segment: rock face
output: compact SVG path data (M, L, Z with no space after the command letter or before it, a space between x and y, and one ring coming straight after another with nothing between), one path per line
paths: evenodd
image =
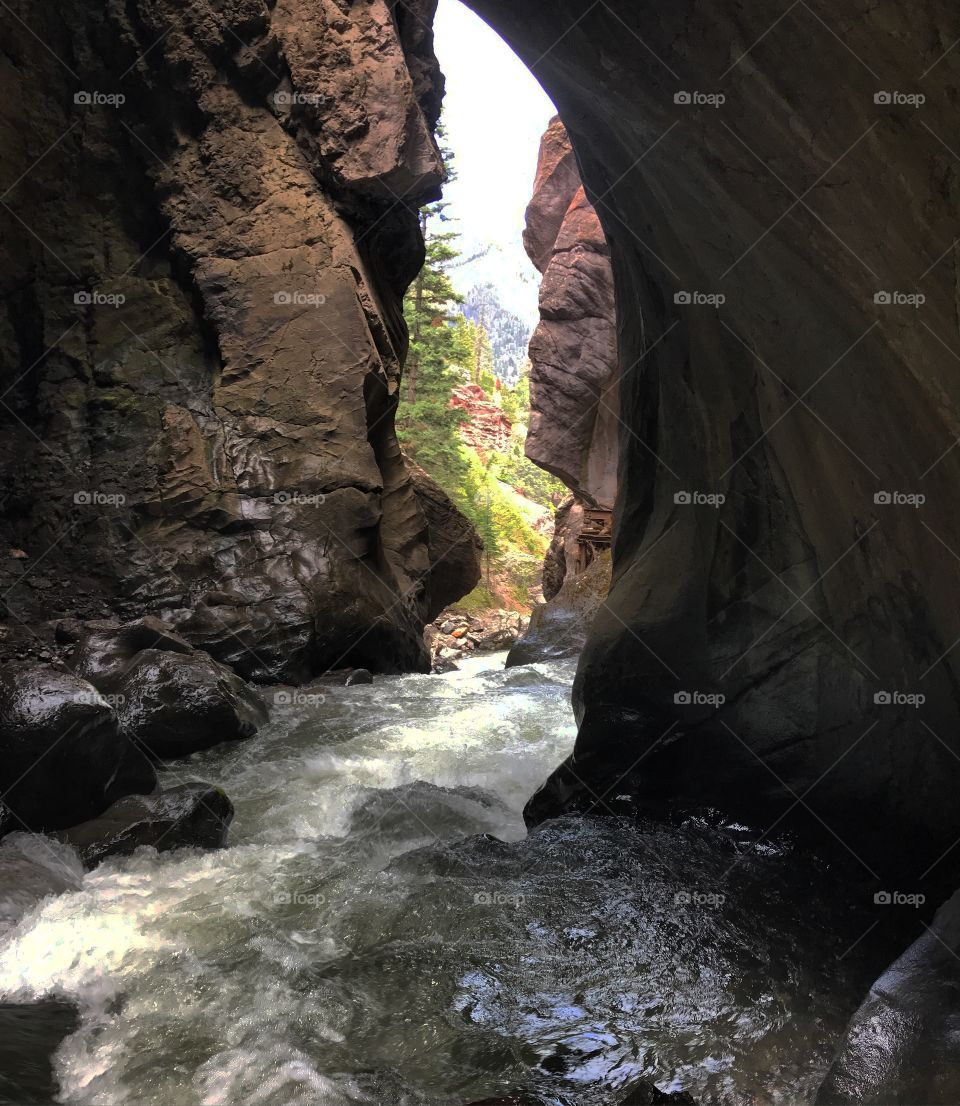
M956 209L960 187L952 136L960 61L956 7L945 0L833 10L805 3L774 13L760 0L687 0L676 5L472 0L533 68L565 119L586 188L609 242L620 315L620 473L612 591L583 654L575 693L580 727L574 762L557 775L530 814L543 818L617 786L680 808L713 806L754 824L796 828L853 852L868 869L953 876L960 825L954 774L960 753L959 518L951 509L960 477ZM441 167L429 131L439 108L427 4L285 0L140 0L104 5L13 0L0 65L0 141L7 182L3 193L0 442L6 545L29 555L5 599L10 625L68 607L74 592L99 593L120 615L162 610L185 637L246 674L285 680L342 663L379 669L427 666L420 632L429 561L426 527L391 429L404 342L398 299L421 257L412 205L435 193Z
M595 209L587 200L567 131L558 117L553 119L541 142L534 193L526 212L525 247L535 266L543 273L539 303L541 320L530 342L531 418L525 451L532 461L562 479L573 493L555 511L554 533L542 570L544 604L534 609L528 634L510 653L507 664L524 664L578 655L609 584L611 563L606 555L585 574L579 556L585 506L611 509L616 499L618 442L619 376L613 279L607 242Z
M527 209L524 243L528 256L543 275L539 298L540 320L529 346L531 414L525 452L532 461L561 479L580 501L612 508L616 495L618 440L619 382L613 278L609 250L601 223L582 186L573 150L563 122L556 116L542 139L533 196Z
M121 618L159 612L188 639L250 678L295 680L347 662L384 670L426 668L420 632L429 615L430 544L424 515L392 430L405 339L399 299L423 258L415 206L437 195L443 169L433 137L442 84L431 49L432 0L368 0L348 7L330 0L137 1L97 8L72 0L37 5L14 0L0 60L0 149L5 170L0 253L0 486L0 544L27 555L0 563L8 630L76 611L91 593Z
M12 1104L41 1104L54 1102L58 1096L59 1090L53 1067L53 1055L65 1038L76 1031L80 1023L80 1011L71 1003L54 998L24 1004L0 1003L0 1101Z
M957 415L960 405L956 224L960 176L952 138L959 71L957 8L943 0L926 0L917 8L863 5L843 10L807 4L773 12L767 3L708 0L656 7L612 0L588 10L577 0L542 6L527 0L471 0L534 69L567 124L586 187L610 244L619 314L621 448L613 579L607 610L594 621L574 691L580 730L573 760L530 811L535 818L577 807L587 786L601 796L614 784L639 800L668 798L677 808L713 806L759 826L793 827L875 870L953 879L960 855L946 852L960 835L955 789L960 751L959 518L952 508L960 478ZM720 711L692 700L723 694Z
M957 995L960 985L960 891L940 909L931 927L877 980L863 1004L854 1015L836 1059L817 1094L816 1106L841 1106L853 1102L865 1106L913 1106L918 1103L946 1104L960 1101L960 1045L958 1041Z

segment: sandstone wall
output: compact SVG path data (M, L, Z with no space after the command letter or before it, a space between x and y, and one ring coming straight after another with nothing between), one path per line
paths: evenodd
M530 459L562 480L580 501L612 508L616 496L619 397L613 277L606 238L594 208L586 198L570 141L562 121L556 116L542 138L533 196L527 209L524 244L529 257L543 275L539 298L541 320L529 344L531 413L526 452Z
M250 677L296 679L327 667L353 663L386 670L426 667L420 629L428 613L431 569L427 520L397 446L392 421L406 341L399 300L423 258L414 209L437 194L443 170L433 137L443 87L431 48L432 4L298 0L80 2L14 3L4 22L0 72L0 147L3 164L0 339L0 544L7 636L23 639L39 621L56 615L159 612L190 639ZM9 559L7 545L27 555Z

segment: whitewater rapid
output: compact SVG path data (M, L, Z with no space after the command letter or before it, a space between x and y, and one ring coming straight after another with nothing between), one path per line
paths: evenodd
M373 685L331 689L325 698L292 693L257 738L208 751L165 771L169 783L198 777L223 786L238 809L227 850L139 854L109 861L85 876L62 848L56 864L69 869L68 888L32 910L0 940L0 991L10 1000L62 996L78 1003L83 1021L55 1057L64 1103L110 1106L306 1106L458 1106L521 1085L575 1106L598 1106L638 1075L731 1106L808 1102L867 977L847 952L855 928L828 877L783 846L751 847L735 827L643 825L616 819L558 819L525 837L522 803L572 746L575 730L569 704L571 664L503 669L503 655L469 660L457 674L379 678Z

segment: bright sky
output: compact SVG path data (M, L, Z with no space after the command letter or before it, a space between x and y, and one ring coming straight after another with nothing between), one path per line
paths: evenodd
M447 214L457 219L465 257L492 243L491 255L451 274L460 291L467 292L472 284L489 280L499 287L505 307L536 322L538 275L528 261L522 247L524 212L532 192L540 138L556 110L533 76L502 39L459 0L440 0L435 25L435 49L447 81L443 120L447 133L447 143L454 152L458 179L446 188Z

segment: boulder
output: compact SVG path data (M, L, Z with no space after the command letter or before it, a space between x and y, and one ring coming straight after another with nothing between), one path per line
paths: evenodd
M156 617L146 616L126 624L113 621L92 621L84 624L71 663L76 674L88 680L105 693L114 691L135 656L146 649L184 654L194 653L194 649L185 639Z
M91 683L52 666L5 667L0 670L0 790L11 816L8 825L39 831L60 829L99 815L116 800L130 794L150 794L158 783L150 761L122 734L116 714Z
M917 5L772 8L761 0L707 0L668 6L608 0L590 12L580 0L471 0L471 5L529 63L565 120L584 184L610 244L618 310L621 416L617 524L611 591L581 655L574 699L579 728L573 759L557 775L537 818L581 808L620 779L639 808L668 802L675 811L715 809L742 823L793 832L898 884L933 866L960 837L956 782L960 753L959 514L952 509L960 477L957 312L954 90L960 78L956 8L949 0L923 0ZM692 693L725 696L722 709L699 712L688 704ZM935 872L957 885L960 854L955 848Z
M183 653L147 649L136 654L121 677L111 682L117 714L123 733L151 756L158 758L182 757L223 742L240 740L252 736L268 718L267 708L261 696L233 672L204 653L197 652Z
M154 795L129 797L119 800L98 817L60 832L59 840L74 847L85 865L92 869L108 857L128 855L141 846L150 846L162 852L184 847L215 848L224 846L235 809L223 789L205 783L191 782L172 787Z
M953 1106L960 1101L960 891L937 912L932 924L874 983L866 999L852 1018L837 1055L818 1092L815 1106L917 1106Z

